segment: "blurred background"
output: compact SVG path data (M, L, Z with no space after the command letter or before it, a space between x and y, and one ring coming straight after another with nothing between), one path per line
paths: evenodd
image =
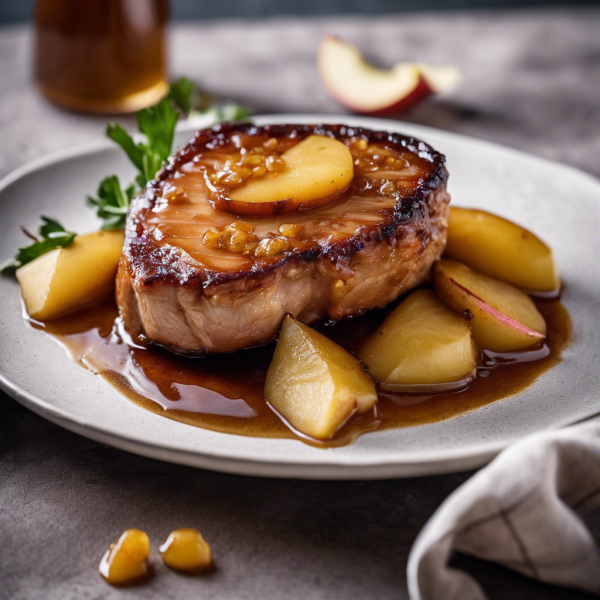
M32 19L36 0L0 0L0 134L15 141L20 153L0 153L0 174L43 154L102 137L109 113L127 127L135 126L133 111L153 103L166 92L166 84L184 76L194 81L213 98L247 107L254 114L346 114L361 111L336 96L323 82L316 61L324 37L331 33L358 47L374 65L387 69L400 62L446 65L461 73L458 84L389 115L400 119L491 140L599 173L600 138L596 124L600 122L600 0L217 0L39 0L36 24ZM107 5L126 7L124 21L116 24L105 16ZM101 27L111 28L116 38L108 45L98 33ZM57 34L56 21L61 19L69 35ZM146 14L143 6L162 7ZM165 28L167 7L171 24Z
M221 0L217 2L200 0L170 0L171 14L174 19L201 19L238 17L243 18L251 17L257 18L278 15L320 15L343 14L380 14L410 11L499 8L543 6L552 6L597 5L599 0L367 0ZM33 10L34 0L0 0L0 23L19 22L30 18Z

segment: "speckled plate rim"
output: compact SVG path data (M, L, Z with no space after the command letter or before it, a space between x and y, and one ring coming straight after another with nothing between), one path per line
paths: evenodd
M175 443L153 443L145 437L134 434L123 435L80 418L20 386L4 373L0 371L0 387L23 405L52 422L89 438L138 454L173 462L221 471L248 475L282 477L296 477L314 479L361 479L418 476L465 470L483 465L507 445L507 441L495 441L470 445L465 448L423 451L417 456L401 455L383 460L371 456L358 460L339 455L333 460L320 460L300 463L291 456L281 457L277 460L245 458L229 450L208 453L182 448ZM351 125L403 131L424 138L433 136L480 146L483 150L518 157L587 180L588 185L596 186L600 199L600 183L591 176L576 169L483 141L412 124L376 119L352 118L329 115L277 115L257 117L253 120L259 124L286 122L342 122ZM67 161L74 157L91 156L110 147L110 142L100 141L85 146L67 150L37 160L16 170L0 182L0 196L7 187L44 167ZM550 429L594 418L599 411L592 411L580 419L562 419L543 429ZM182 127L184 133L195 127ZM327 458L332 458L330 449Z

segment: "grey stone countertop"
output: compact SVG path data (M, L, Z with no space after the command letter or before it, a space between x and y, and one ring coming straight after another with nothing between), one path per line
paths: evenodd
M321 482L261 479L221 474L168 464L119 451L68 432L31 413L5 395L0 395L0 599L185 598L239 599L407 598L405 566L412 542L433 511L470 473L415 479L365 482ZM382 64L411 60L456 64L464 74L463 84L451 95L422 104L403 119L499 142L600 174L600 9L566 9L504 12L430 13L373 18L279 19L252 22L228 21L174 25L171 34L171 74L197 78L212 93L247 104L256 112L344 113L322 88L315 67L316 50L322 34L332 32L357 43ZM0 29L0 175L46 153L100 138L107 118L70 114L46 103L31 83L31 31L23 27ZM106 547L128 527L140 527L150 535L157 574L148 584L126 589L113 589L98 577L97 565ZM198 527L213 546L217 570L204 577L180 576L161 566L155 550L173 528ZM584 598L588 595L544 586L492 565L458 556L455 564L477 575L491 598ZM587 517L593 532L600 533L600 513Z

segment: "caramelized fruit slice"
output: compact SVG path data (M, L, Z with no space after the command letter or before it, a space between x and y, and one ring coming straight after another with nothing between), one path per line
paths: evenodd
M297 431L316 439L329 439L354 412L362 413L372 408L377 399L374 383L365 373L359 362L351 355L326 337L309 327L299 323L288 316L284 320L274 357L267 374L265 390L266 399Z
M475 341L481 348L499 352L508 352L528 347L537 343L544 339L546 331L546 323L529 296L515 287L472 270L463 264L449 260L442 260L434 265L434 286L439 297L454 310L468 318Z
M204 571L212 567L211 548L197 529L189 528L183 528L171 532L167 540L159 549L165 564L171 568L179 571L196 573Z
M477 349L473 341L470 329L466 321L447 307L431 291L422 289L413 292L389 315L373 336L368 339L361 349L360 358L367 367L369 374L380 382L408 385L415 384L434 384L460 381L472 375L477 365Z
M117 269L123 246L124 235L122 231L100 231L90 234L77 236L71 246L52 250L17 270L16 275L21 287L22 294L28 314L33 318L41 320L48 320L67 314L108 294L114 289Z
M284 165L283 170L271 173L259 178L252 178L244 185L231 192L228 198L224 197L213 202L216 209L239 214L261 216L315 207L333 200L347 189L351 183L354 175L353 160L349 149L344 143L329 137L318 135L311 135L282 154Z
M148 561L150 549L149 539L146 533L138 529L129 529L123 533L116 544L111 545L102 558L99 569L101 575L110 585L123 586L138 582L147 578L149 574L149 568Z
M446 252L447 257L460 261L481 272L530 291L539 292L555 292L559 290L560 284L558 272L551 249L532 233L517 224L485 211L451 207Z

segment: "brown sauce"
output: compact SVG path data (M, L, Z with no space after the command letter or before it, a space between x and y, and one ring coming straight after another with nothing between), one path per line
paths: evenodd
M444 420L485 405L521 393L535 382L538 377L558 363L571 337L571 321L560 300L538 299L536 304L546 320L548 329L545 343L526 351L498 357L486 355L475 381L466 389L446 393L410 395L379 392L380 399L373 411L353 419L340 430L334 440L324 443L308 439L288 428L266 402L263 392L266 373L274 351L274 344L231 354L194 358L178 356L160 348L143 348L132 343L122 331L115 302L108 300L64 318L35 326L53 336L81 366L97 374L134 403L157 414L192 425L221 432L258 437L297 438L319 447L348 444L360 435L369 431L418 425ZM365 315L330 326L320 324L316 328L351 352L356 352L360 345L381 323L387 314L397 305L398 301L383 310L372 311Z
M180 248L206 268L221 271L250 270L256 259L267 260L285 254L316 250L326 237L332 243L353 237L362 228L369 226L380 227L388 223L401 199L412 197L432 172L432 163L414 152L381 143L370 143L363 137L340 136L340 140L347 145L353 158L354 177L348 189L309 211L284 209L282 204L274 213L268 208L272 203L255 203L260 209L255 215L243 213L244 232L239 231L241 223L230 204L230 192L255 178L249 165L245 166L244 161L254 158L264 160L277 159L298 144L297 128L293 127L289 134L273 138L267 133L238 133L213 140L205 145L188 161L174 167L174 172L157 186L152 208L146 213L150 239L160 248ZM271 251L261 252L259 242L278 242L271 246ZM297 234L286 236L282 230L298 227ZM232 239L232 227L238 230ZM265 168L260 164L254 169Z

